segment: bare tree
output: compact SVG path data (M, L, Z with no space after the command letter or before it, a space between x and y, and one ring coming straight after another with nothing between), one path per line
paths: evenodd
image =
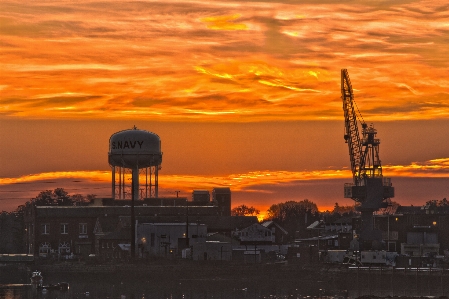
M231 215L234 216L255 216L259 214L260 212L261 211L257 209L253 207L254 206L249 207L243 204L243 205L238 206L233 208L231 211Z

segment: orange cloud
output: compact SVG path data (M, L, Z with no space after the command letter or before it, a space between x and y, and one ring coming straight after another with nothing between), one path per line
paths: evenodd
M175 191L181 191L180 196L190 197L192 190L199 189L211 190L216 187L230 187L233 194L233 207L242 204L252 205L259 209L262 215L272 204L289 200L302 200L307 198L318 204L320 210L331 210L335 202L345 205L353 204L351 200L343 198L343 192L342 187L344 182L351 182L352 176L348 169L325 169L313 171L256 171L238 174L222 175L159 175L159 197L171 197L176 196ZM0 179L0 200L3 209L12 210L37 195L40 191L62 187L70 193L95 194L99 197L111 197L111 175L109 171L65 171L63 172L51 172ZM435 197L446 197L445 188L438 187L449 179L449 158L442 158L421 162L417 162L407 165L384 165L384 175L393 178L393 184L397 189L396 200L403 204L419 204ZM423 185L433 185L432 192L423 191ZM405 186L404 180L413 186ZM432 177L434 181L428 182Z
M236 191L244 190L251 193L254 186L282 184L298 181L325 180L334 179L351 179L352 177L350 170L344 169L327 169L325 170L303 171L256 171L239 174L232 174L224 176L184 175L159 175L159 182L161 189L177 189L181 188L185 190L202 189L211 189L218 186L229 187ZM449 178L449 158L440 158L422 162L415 162L409 165L389 165L383 166L383 172L385 176L398 177L442 177ZM52 172L42 173L11 178L0 178L0 185L8 185L22 183L27 183L37 181L61 179L82 179L105 183L111 183L111 175L110 171L66 171L62 172Z
M249 28L244 24L239 24L233 23L231 22L239 18L240 18L240 14L234 14L236 15L229 16L207 17L201 19L201 21L207 23L207 27L210 29L217 30L246 30Z
M154 1L155 5L133 2L119 5L113 1L99 9L97 3L89 1L39 4L33 1L5 0L0 5L1 34L0 115L19 118L92 119L152 119L160 121L228 121L228 113L239 117L236 121L341 119L340 88L340 68L348 68L356 93L356 100L364 116L380 121L449 118L449 88L447 52L448 12L441 3L429 1L412 1L390 4L361 1L356 5L313 2L292 5L288 2L262 3L224 1L190 1L182 4L174 1Z

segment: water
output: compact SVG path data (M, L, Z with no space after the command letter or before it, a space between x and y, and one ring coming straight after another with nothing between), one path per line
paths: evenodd
M258 298L271 298L276 299L291 298L355 298L366 295L372 295L380 297L395 296L406 296L410 297L427 296L449 296L449 273L435 271L422 273L410 270L406 271L382 272L373 270L342 272L330 271L316 276L306 276L304 272L284 272L268 273L254 277L245 276L240 273L235 273L233 278L225 279L214 277L198 279L182 277L167 278L161 273L149 273L142 275L138 274L122 273L96 274L44 273L44 284L61 282L65 281L70 283L69 291L46 291L38 290L30 284L7 284L0 280L0 299L112 299L147 299L151 298L160 299L200 299L219 298L223 299Z
M46 299L79 299L84 298L89 299L93 298L136 299L161 298L178 299L193 299L220 298L225 299L230 298L234 299L247 298L305 298L308 296L317 297L325 294L325 291L316 287L316 286L299 281L293 285L289 283L283 284L276 282L261 284L257 282L201 281L203 280L186 280L170 282L147 281L145 282L138 281L134 282L129 281L125 282L121 282L99 279L97 280L79 280L70 282L70 287L68 291L51 291L43 292L28 284L14 285L13 284L0 286L0 298L11 299L23 299L27 298Z

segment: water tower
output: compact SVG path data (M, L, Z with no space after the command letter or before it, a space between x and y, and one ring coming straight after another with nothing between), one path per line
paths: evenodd
M162 159L161 144L159 136L154 133L137 129L135 126L133 129L121 131L114 134L110 137L108 159L109 163L112 168L112 199L130 199L137 200L140 198L145 198L158 197L158 172L161 166ZM144 188L139 189L140 184Z
M150 196L158 197L158 171L162 161L161 144L159 136L153 133L142 130L138 130L134 125L134 129L121 131L114 134L110 137L109 146L108 161L112 168L112 187L113 199L116 198L117 190L119 199L125 198L126 193L131 194L131 232L130 236L131 250L131 258L135 259L136 250L135 219L134 202L139 199L139 180L140 182L139 170L145 169L146 187L146 192L150 191ZM126 177L125 175L128 171L128 181L129 179L129 170L131 173L131 192L126 192ZM116 185L116 175L118 172L118 189ZM148 173L150 176L150 185L148 185ZM154 184L151 180L154 174Z

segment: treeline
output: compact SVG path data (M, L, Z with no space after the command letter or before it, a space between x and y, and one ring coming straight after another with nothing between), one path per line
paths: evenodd
M26 202L24 206L19 206L18 209L20 209L28 205L32 204L38 206L47 206L51 205L64 206L68 206L87 205L95 199L95 195L91 194L84 196L80 194L69 195L63 188L58 188L51 190L41 191L36 197Z
M354 206L340 206L337 202L332 211L319 212L317 205L311 201L306 199L301 201L289 201L271 205L267 211L263 220L271 220L276 222L288 232L288 238L292 241L296 238L308 235L307 227L316 221L322 220L326 222L332 222L343 217L351 217L357 215L357 212ZM260 214L260 211L251 206L241 205L231 209L231 215L238 216L256 216Z

